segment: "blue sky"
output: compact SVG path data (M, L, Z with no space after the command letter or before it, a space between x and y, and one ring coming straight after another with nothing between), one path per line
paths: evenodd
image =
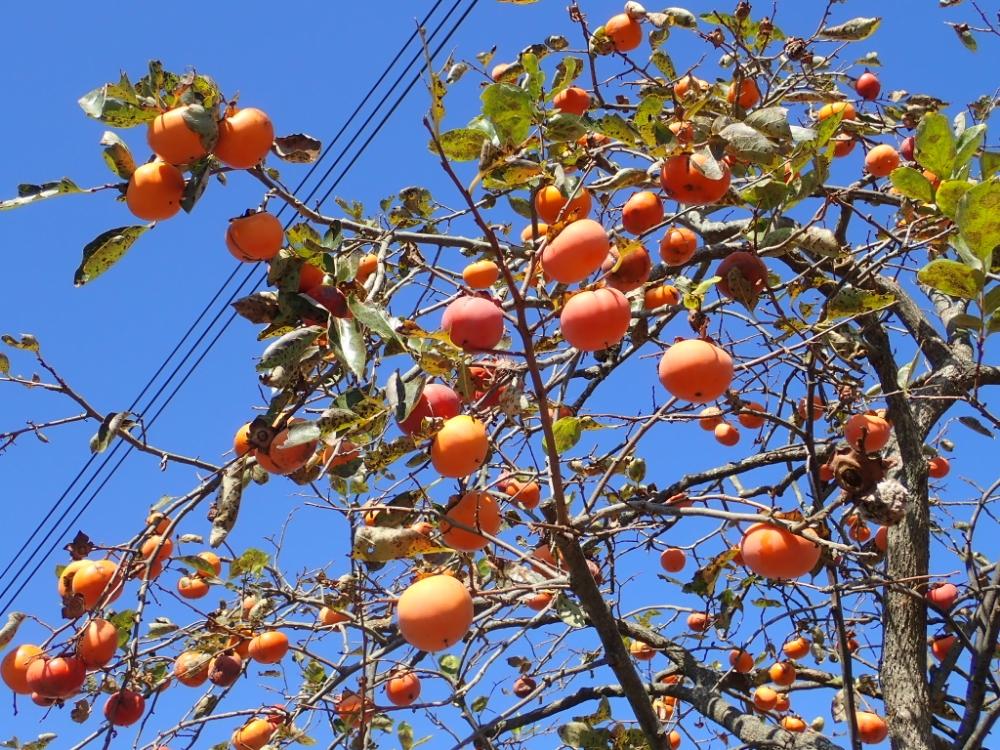
M280 133L308 132L325 141L333 133L432 2L389 2L376 11L364 4L305 3L286 14L256 0L239 4L174 2L168 14L126 2L107 3L98 15L76 4L53 10L19 3L6 9L2 43L8 105L6 154L0 165L0 196L14 195L17 182L35 183L67 176L83 186L111 181L97 145L105 126L85 118L75 100L122 69L137 79L153 56L175 71L191 66L216 78L227 95L239 90L241 103L267 109ZM108 194L62 198L0 216L6 279L0 318L2 332L36 334L49 361L101 411L124 409L234 265L222 242L227 219L259 201L258 183L238 175L224 190L215 184L194 212L163 223L140 240L124 262L88 286L75 290L71 281L84 244L106 228L132 223L126 209ZM881 31L856 51L879 50L883 91L899 88L936 94L958 106L972 100L994 83L976 72L995 69L997 44L985 39L977 57L963 49L944 20L963 20L964 7L942 12L932 0L851 1L835 6L834 21L877 12L886 18ZM261 348L254 327L239 319L218 343L154 427L152 442L215 461L228 449L234 429L263 401L252 368ZM25 436L0 462L0 478L6 499L1 548L12 552L86 460L91 426L50 429L48 445ZM459 202L428 151L419 120L426 108L425 90L418 86L335 193L369 205L407 185L426 185L447 205ZM291 513L289 567L316 566L332 560L331 573L346 567L346 535L325 532L318 511L292 510L302 503L293 486L274 482L250 493L233 544L238 550L278 531ZM132 456L77 526L107 543L131 535L159 496L187 492L197 479L191 471L176 468L162 474L148 456ZM576 38L559 1L548 0L529 7L481 0L453 44L456 56L468 58L497 43L497 61L511 60L522 47L557 32ZM647 461L658 466L660 483L689 468L712 465L731 456L691 425L655 431ZM64 399L7 387L0 389L0 430L76 413ZM29 704L3 722L2 735L58 731L62 739L82 736L63 709L38 722L43 713ZM991 480L990 441L958 427L951 436L962 449L953 474ZM46 560L16 607L56 622L55 559ZM779 3L778 24L789 33L808 34L825 2ZM478 84L470 74L448 97L446 127L461 127L474 113ZM691 35L676 31L667 46L679 70L695 63L705 50ZM622 608L681 600L663 585L651 601L640 594L628 595ZM594 22L619 10L618 2L585 2ZM143 131L122 133L140 159L146 157ZM611 410L617 394L606 390L595 400L594 411ZM294 185L304 168L279 164L283 176ZM652 381L649 360L627 376ZM824 698L802 713L830 717ZM14 371L29 370L28 358L13 352ZM721 75L709 53L702 77ZM715 3L697 2L687 6L696 13L716 8ZM206 525L200 517L189 530L202 533ZM747 439L736 450L741 455L752 449ZM857 159L839 167L859 170ZM229 735L228 723L213 741ZM948 487L960 494L957 477Z

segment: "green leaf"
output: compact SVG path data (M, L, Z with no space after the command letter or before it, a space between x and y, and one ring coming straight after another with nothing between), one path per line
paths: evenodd
M298 328L282 336L270 344L264 351L256 368L259 372L276 367L297 365L303 358L309 354L317 338L323 333L323 329L317 326L310 326L303 328Z
M778 152L778 146L761 133L743 122L735 122L726 126L718 135L728 142L729 149L738 156L757 163L766 164L771 162Z
M980 158L981 170L982 179L987 179L1000 171L1000 152L988 151L984 151Z
M426 381L422 377L403 382L398 370L390 374L386 387L386 397L388 402L393 409L396 420L401 422L410 414L420 398Z
M136 423L129 419L130 412L109 412L104 418L97 432L90 440L90 451L95 454L104 452L109 446L111 442L118 434L119 430L126 430Z
M893 186L902 194L909 199L929 203L934 202L934 190L932 184L920 171L908 166L903 166L895 169L890 175L890 180Z
M367 352L364 338L354 320L341 318L331 318L328 335L338 354L342 355L342 360L352 373L359 378L363 377L367 360Z
M387 315L383 309L363 302L352 295L348 300L348 307L355 318L361 325L379 335L382 339L387 341L399 338L394 328L399 324L398 320Z
M147 106L139 102L131 88L127 89L121 84L107 84L85 94L77 101L86 115L114 127L129 128L154 120L160 113L160 109L152 105Z
M100 145L104 146L102 154L104 160L108 167L115 175L124 180L128 180L136 168L135 160L127 145L114 131L105 131L100 141Z
M973 33L967 24L959 24L951 23L952 28L958 36L962 44L970 51L976 52L978 48L978 44Z
M973 253L983 261L984 267L989 268L993 251L1000 243L1000 179L992 178L969 189L959 202L955 220L961 235Z
M581 419L575 417L562 417L555 422L552 427L556 453L561 454L568 450L572 449L580 440L582 433Z
M983 320L976 316L965 313L960 313L948 319L947 324L947 332L952 333L961 330L970 330L978 332L983 328Z
M751 187L740 193L741 199L765 211L775 209L783 203L788 193L788 186L782 181L770 178L765 178L755 182Z
M939 210L946 216L954 220L957 215L959 204L962 197L974 186L970 183L963 180L946 180L939 185L935 195L935 201Z
M882 309L887 307L895 302L895 297L890 294L879 294L849 286L842 286L830 300L826 308L825 320L832 320Z
M483 106L483 114L494 126L502 144L512 144L522 142L530 132L532 113L532 101L528 92L516 86L499 82L486 87L481 95Z
M471 707L474 712L479 713L486 709L488 705L489 701L489 696L483 695L478 697L472 702Z
M260 576L271 560L268 554L256 548L248 548L237 558L230 563L229 578L231 580L243 575Z
M9 358L6 354L0 353L0 375L5 375L9 374L10 370L10 363Z
M650 60L663 76L672 80L677 78L677 74L676 69L669 55L661 48L654 51L650 56Z
M322 435L321 429L318 423L308 420L301 420L289 424L287 428L287 436L282 446L287 448L310 443L319 440Z
M132 627L135 625L136 611L130 609L118 612L108 617L108 621L117 629L118 648L122 648L130 641Z
M1000 331L1000 313L994 313L990 318L987 325L987 333L990 334Z
M822 28L817 37L821 39L839 41L858 41L866 39L876 32L881 23L881 18L876 17L870 18L858 17L837 25Z
M616 114L611 114L600 118L594 124L595 129L599 132L615 140L632 145L637 145L640 139L639 135L633 127L623 118Z
M575 80L583 70L583 61L579 58L572 56L565 56L558 64L555 71L552 88L546 98L548 100L553 99L556 94L572 85Z
M549 140L553 142L568 142L575 141L588 132L588 125L584 118L570 113L556 112L549 117L545 124L545 131Z
M0 202L0 210L7 210L20 207L41 200L57 196L84 192L71 179L63 177L60 181L44 183L40 185L24 184L18 185L18 197Z
M3 343L13 348L26 351L36 352L40 351L40 343L34 335L30 334L21 334L20 338L7 334L3 334L0 339Z
M125 255L137 239L149 229L152 224L121 227L105 231L85 246L83 250L83 259L74 276L74 286L80 287L103 274Z
M483 144L487 139L487 135L481 129L467 128L444 131L438 138L444 156L449 160L458 162L475 160L479 158ZM428 146L432 153L436 153L437 149L432 139Z
M664 98L657 95L646 95L641 101L635 112L634 119L635 126L647 145L652 146L656 144L655 127L660 121L660 116L663 110Z
M756 130L770 137L782 140L792 140L792 133L788 117L788 110L782 107L769 107L753 111L745 118L745 123Z
M587 621L582 609L576 602L561 592L556 598L554 603L556 611L561 620L572 628L577 629L586 627Z
M956 154L956 142L948 118L941 113L927 113L919 122L915 138L915 160L922 166L930 171L941 179L952 177Z
M539 65L538 56L533 53L529 52L520 56L520 61L524 68L527 75L527 90L532 100L536 101L542 98L542 92L545 76Z
M958 139L956 147L955 167L956 171L961 169L971 162L972 159L984 143L986 132L986 124L978 124L963 131Z
M980 422L977 418L970 416L963 416L958 418L959 422L971 430L981 435L992 439L994 436L993 432Z
M459 657L453 654L448 654L439 658L438 662L440 670L450 677L453 677L457 675L460 667L460 661Z
M561 741L569 747L581 750L607 750L612 738L610 731L604 728L595 728L583 722L573 721L558 728L558 735Z
M977 298L983 284L983 275L980 271L970 268L966 265L957 261L946 259L937 259L924 266L917 274L918 282L951 296L969 299Z

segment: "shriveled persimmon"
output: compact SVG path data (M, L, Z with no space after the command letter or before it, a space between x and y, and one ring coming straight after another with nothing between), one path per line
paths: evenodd
M714 400L724 394L731 384L734 372L732 359L728 353L711 343L701 339L686 339L671 345L662 356L658 369L659 380L666 390L676 397L694 403L703 403Z
M453 505L448 508L440 524L441 534L444 543L456 550L465 551L474 551L484 548L489 542L488 537L497 535L501 525L501 517L498 505L488 492L473 491L465 494Z
M459 415L445 421L441 430L435 435L431 448L431 458L434 468L444 476L454 478L465 477L480 468L485 461L489 451L489 445L485 425L480 421L468 415Z
M174 663L173 674L181 684L190 687L199 687L207 681L211 657L206 653L191 651L185 651L178 656Z
M560 327L563 337L573 346L582 351L597 351L619 343L627 333L631 319L631 312L627 299L619 290L611 287L606 287L592 291L584 291L572 296L563 307L560 313Z
M436 652L447 648L461 640L470 629L474 616L474 610L472 597L465 585L452 576L442 575L433 575L411 584L400 597L396 606L396 616L400 634L411 645L423 651Z

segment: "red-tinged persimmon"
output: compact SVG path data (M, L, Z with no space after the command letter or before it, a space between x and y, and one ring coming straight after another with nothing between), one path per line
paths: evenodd
M619 343L626 335L631 319L631 311L627 300L621 292L614 288L607 287L591 291L584 291L574 295L567 301L560 313L560 327L563 337L573 346L582 351L597 351Z
M877 76L870 72L864 72L857 80L855 84L855 90L861 98L870 101L877 99L881 90L881 84Z
M607 234L603 226L597 222L589 219L581 219L570 224L544 247L541 258L543 270L552 279L565 285L581 281L598 269L607 257L611 248Z
M729 165L724 162L715 162L715 168L719 176L708 177L704 172L710 170L710 157L703 152L691 154L681 154L668 158L663 165L660 178L662 186L667 196L681 203L691 205L707 205L717 203L728 191L731 181L731 173Z
M659 253L661 258L668 266L675 267L681 266L689 262L697 250L697 236L692 230L682 226L676 226L668 229L659 243Z
M664 217L664 211L661 199L654 193L650 191L640 191L633 194L625 203L622 210L622 221L625 231L638 235L647 231L661 222Z
M448 305L442 318L442 330L448 334L453 344L468 351L493 350L505 335L505 324L502 309L496 301L479 296L462 296Z
M106 719L114 726L130 726L138 721L143 715L145 707L145 701L142 695L129 689L121 689L110 695L104 706L103 712Z
M438 418L446 420L458 415L461 410L461 400L457 392L447 385L435 383L431 383L426 385L410 413L399 425L400 429L406 434L410 435L418 431L424 418Z
M398 672L389 679L386 685L386 696L391 703L398 707L410 706L419 698L421 690L421 682L417 675L408 669Z

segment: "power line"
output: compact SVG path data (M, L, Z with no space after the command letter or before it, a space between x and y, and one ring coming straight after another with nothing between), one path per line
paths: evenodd
M293 192L298 192L328 154L333 146L384 80L403 52L419 34L416 30L393 58L385 70L324 150ZM60 522L69 514L95 479L114 457L121 445L119 441L46 535L38 544L35 551L0 593L0 598L5 596L42 547L52 536ZM149 401L145 410L151 408L228 307L240 293L253 274L252 266L229 299L217 313L174 370ZM129 407L132 412L135 406L209 311L244 264L239 264L229 276ZM384 116L317 205L321 205L347 174L420 78L418 73ZM157 411L146 422L147 428L155 422L232 323L237 315L233 312ZM132 451L134 446L129 445L121 457L45 553L43 560L54 552L59 540L80 518ZM4 577L96 458L94 454L87 462L5 568L0 577ZM383 99L306 197L306 202L314 196L381 107ZM435 58L468 16L479 0L473 1L431 55ZM31 580L30 574L21 584L0 611L4 612L9 608ZM431 41L460 5L461 0L457 0L444 18L429 36ZM390 96L405 74L420 57L418 52L390 88ZM437 0L418 28L424 27L443 0ZM265 273L253 289L260 289L266 279ZM288 207L285 203L278 212L278 217Z

